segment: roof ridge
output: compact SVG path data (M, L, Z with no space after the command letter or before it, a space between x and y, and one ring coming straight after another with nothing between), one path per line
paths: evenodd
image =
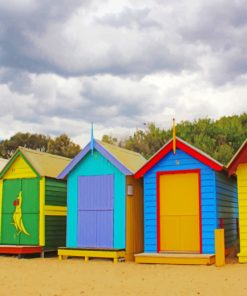
M52 154L50 153L37 150L35 150L33 149L20 146L18 147L22 152L23 150L28 152L40 154L45 155L52 157L57 158L68 160L71 160L71 158L66 157L55 154Z

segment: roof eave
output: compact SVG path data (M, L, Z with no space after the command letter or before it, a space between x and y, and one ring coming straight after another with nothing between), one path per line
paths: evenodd
M177 137L176 138L176 147L182 150L203 163L207 165L216 171L222 171L225 167L217 161L208 156L204 153L199 150L181 139ZM173 140L171 139L159 150L155 153L153 157L152 156L143 167L138 170L135 174L135 178L140 178L144 176L146 172L148 172L155 164L172 150L172 144Z
M132 172L117 159L104 147L96 140L94 140L94 148L99 152L109 161L115 166L125 175L133 175L133 172ZM57 177L57 179L63 179L67 177L68 175L75 167L86 155L91 149L91 142L89 142L85 147L69 164Z

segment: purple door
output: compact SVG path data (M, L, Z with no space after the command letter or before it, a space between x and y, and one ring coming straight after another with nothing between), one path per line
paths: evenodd
M113 175L105 175L101 176L80 176L78 180L78 247L93 248L113 248L113 208L114 186L114 180Z

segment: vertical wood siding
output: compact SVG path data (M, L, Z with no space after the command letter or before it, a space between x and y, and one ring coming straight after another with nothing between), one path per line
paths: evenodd
M216 187L217 205L218 219L217 223L220 228L220 219L223 219L223 225L225 232L225 247L228 248L233 247L237 240L237 225L236 220L238 217L238 206L237 187L237 183L235 177L227 177L227 175L223 173L216 173Z
M243 262L247 262L247 163L245 164L241 164L238 166L237 173L238 192L239 210L239 218L240 238L240 252L239 256L241 261Z
M45 183L45 205L62 206L66 206L67 202L67 182L50 178L46 178Z
M144 228L143 230L143 179L136 179L132 176L126 176L126 192L128 185L133 185L133 196L127 196L126 215L126 261L134 261L134 254L141 253L143 252Z
M125 175L120 172L120 171L101 155L98 151L94 150L93 156L90 151L83 159L71 172L68 177L68 197L67 201L68 203L67 226L67 246L70 247L77 247L77 236L78 214L78 176L86 176L105 175L114 174L114 212L113 216L114 226L114 237L113 248L125 248L125 209L126 205L125 202L126 192L125 183L126 185Z
M169 171L182 170L201 169L201 186L202 230L202 253L215 253L214 242L214 230L217 226L216 221L216 193L215 172L210 168L179 149L178 148L175 156L172 151L158 163L148 172L144 175L144 252L157 252L157 219L156 212L157 214L156 199L157 195L156 180L156 173L160 171Z
M2 229L1 244L10 244L33 245L38 245L39 231L38 232L39 226L39 178L21 179L11 179L4 180L3 185L2 213ZM22 232L18 235L16 230L13 224L13 214L16 209L13 203L17 199L19 192L22 192L22 220L26 230L31 235L27 235Z
M114 176L112 175L88 176L79 176L78 179L78 247L97 248L113 248L113 212L114 206L113 202L114 198Z

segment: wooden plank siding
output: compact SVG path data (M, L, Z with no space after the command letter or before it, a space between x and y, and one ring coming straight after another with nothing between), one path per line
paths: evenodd
M126 197L127 201L126 206L126 261L134 261L134 256L135 254L143 252L143 242L144 238L143 223L143 179L136 179L132 176L126 176ZM133 185L133 195L128 195L127 192L128 185Z
M236 177L227 177L226 173L220 172L222 173L216 173L216 185L217 207L217 224L219 229L222 225L225 231L225 247L228 248L232 247L236 244L238 237L237 221L238 217L238 205L237 186Z
M237 171L238 192L239 210L239 218L240 238L240 252L238 256L239 256L239 262L247 262L247 163L245 164L239 164Z
M176 155L170 152L144 175L144 252L157 252L157 205L156 207L157 199L156 176L157 172L200 169L201 179L201 198L202 232L202 254L212 254L215 252L214 243L214 231L216 227L216 193L215 174L214 170L197 160L181 150L177 148Z
M45 248L56 248L60 246L65 246L66 242L66 216L45 216Z
M62 206L66 206L67 204L67 185L66 181L58 180L51 178L46 178L45 181L45 205Z

